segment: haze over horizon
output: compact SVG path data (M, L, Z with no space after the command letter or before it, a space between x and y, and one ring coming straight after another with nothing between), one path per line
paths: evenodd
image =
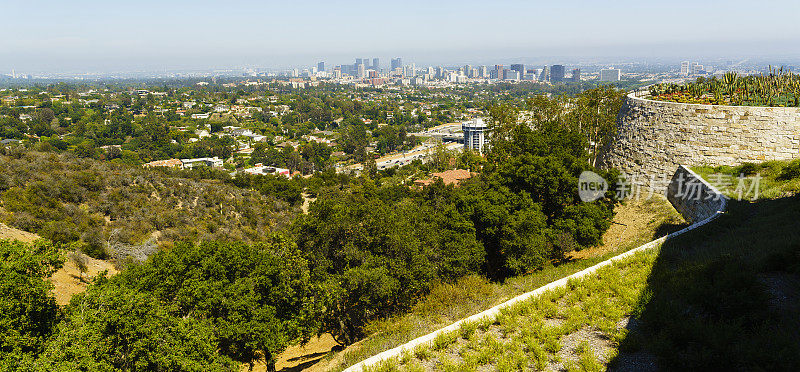
M683 0L659 3L626 0L599 6L587 0L569 2L481 1L402 2L332 1L290 2L233 0L222 3L207 1L151 1L108 3L95 0L64 2L45 1L36 3L13 0L0 5L0 13L8 15L0 27L0 73L13 70L32 72L94 72L230 68L246 66L273 68L308 65L324 59L330 65L352 62L354 57L381 57L386 65L389 57L400 56L419 65L438 64L551 61L588 59L613 62L628 59L677 61L688 58L761 58L800 59L800 32L794 19L800 11L800 2L786 0L764 1L757 7L743 0L698 2Z

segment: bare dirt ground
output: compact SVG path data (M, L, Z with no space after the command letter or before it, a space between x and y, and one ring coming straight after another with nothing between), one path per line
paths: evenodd
M59 306L68 304L72 296L86 290L88 279L92 278L102 271L108 271L109 275L117 274L117 271L110 262L94 259L87 256L87 272L82 275L85 281L81 281L81 273L74 263L66 257L66 251L64 255L65 259L64 266L47 279L54 285L54 295ZM39 239L38 235L13 228L0 223L0 239L21 240L19 241L30 242Z
M17 240L27 242L31 242L39 238L38 235L20 230L10 227L4 224L0 223L0 239Z
M56 302L60 305L64 305L68 304L73 295L80 293L85 291L90 281L101 272L106 271L108 276L114 275L118 272L110 262L96 259L87 256L87 272L82 274L84 281L81 281L81 274L79 270L73 262L66 257L64 266L52 275L48 280L55 286L54 291Z
M324 334L323 336L312 338L305 346L297 345L289 347L286 351L279 355L276 364L276 370L283 372L310 371L324 371L328 363L321 363L322 359L337 347L338 345L330 334ZM255 372L265 372L267 369L265 363L257 363L252 370ZM243 366L242 371L249 371L248 366Z
M318 198L313 197L309 196L311 195L305 192L301 194L303 199L303 203L301 207L301 209L304 214L308 214L310 204Z

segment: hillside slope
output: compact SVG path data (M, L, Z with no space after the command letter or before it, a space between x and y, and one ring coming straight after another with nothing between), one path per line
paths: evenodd
M85 257L87 264L87 272L81 273L75 263L69 259L65 259L64 265L58 270L48 279L54 286L53 291L56 301L60 305L66 305L74 295L85 291L88 286L87 278L91 278L104 271L111 275L116 274L118 271L111 262L104 260L96 259L89 257ZM0 240L18 240L26 242L31 242L40 238L38 235L10 227L4 224L0 223ZM84 280L80 280L83 276Z
M421 347L397 360L388 360L373 370L605 370L800 370L800 252L800 196L797 192L800 162L768 165L764 177L762 199L730 201L727 212L712 223L669 240L658 249L646 251L583 279L571 282L567 289L555 291L507 310L495 321L462 327L460 332L437 338L431 347ZM727 174L741 174L742 168L716 169ZM751 166L755 171L766 169L763 165Z
M253 242L263 240L274 231L286 225L299 210L284 201L247 189L238 187L196 172L180 172L158 169L150 169L89 159L77 158L69 154L46 153L31 151L4 155L0 153L0 220L12 227L37 234L54 242L71 244L93 257L100 258L110 255L122 261L129 256L137 257L153 251L157 245L182 240L202 241L212 240Z

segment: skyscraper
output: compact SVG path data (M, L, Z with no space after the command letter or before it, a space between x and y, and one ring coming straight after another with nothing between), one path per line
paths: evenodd
M373 58L372 63L372 69L374 69L376 71L380 71L380 62L379 58Z
M503 69L504 71L504 66L502 65L495 65L495 67L493 75L494 78L500 80L504 78L504 74Z
M563 82L565 75L565 67L562 65L554 65L551 67L550 74L550 81L553 82Z
M689 61L682 61L681 64L680 74L686 76L688 76L691 72L691 62Z
M324 61L320 61L322 62L318 62L317 66L317 70L321 72L324 72L325 70L325 65Z
M580 82L581 80L581 71L578 67L578 69L573 69L572 72L572 81L575 82Z
M403 67L403 76L406 77L412 77L416 76L416 68L414 63L411 64Z
M398 57L396 58L391 59L391 69L394 70L397 68L401 68L403 66L402 59L403 58Z
M522 78L523 77L525 72L524 65L522 64L513 64L510 66L510 70L518 72L520 78Z
M544 66L538 80L543 82L551 80L550 79L550 67L548 66Z
M365 65L362 63L357 65L357 71L358 77L359 79L363 79L365 76Z
M516 81L520 80L520 74L518 71L514 70L506 69L508 70L504 70L505 75L503 80Z
M611 82L620 81L621 75L621 71L618 69L610 68L612 69L602 69L600 72L600 81L603 82Z

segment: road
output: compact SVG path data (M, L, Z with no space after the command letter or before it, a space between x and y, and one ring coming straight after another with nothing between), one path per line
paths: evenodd
M420 145L409 151L389 155L376 159L376 165L378 170L382 170L393 167L406 165L417 159L421 160L424 163L428 161L427 156L433 151L437 144L433 143L427 143ZM354 164L341 167L337 167L337 172L360 171L364 169L361 163ZM461 143L450 142L444 144L448 150L458 150L464 147Z

